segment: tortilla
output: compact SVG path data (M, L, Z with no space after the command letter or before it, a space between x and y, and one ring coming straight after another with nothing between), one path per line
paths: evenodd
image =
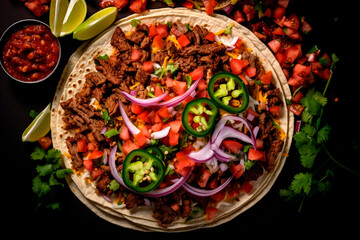
M132 29L130 21L135 18L147 24L174 22L178 20L185 23L207 27L209 31L216 32L223 29L230 24L234 24L231 34L226 37L222 36L222 40L229 42L234 36L240 37L247 47L251 49L260 60L264 68L272 71L273 84L280 89L282 103L291 98L291 93L285 76L279 64L271 52L251 31L227 17L216 14L210 16L203 12L184 8L165 8L161 9L150 10L140 14L134 14L117 22L91 42L84 43L71 57L65 68L58 85L52 105L51 116L51 129L54 148L59 149L63 154L64 165L68 168L72 168L71 159L64 154L68 151L65 140L68 136L72 136L72 132L62 129L64 112L59 103L73 97L80 91L85 82L84 74L95 70L94 57L99 55L112 54L113 48L109 43L114 30L118 26L126 33ZM282 151L279 154L272 172L266 172L254 183L252 191L248 194L242 193L239 196L240 201L218 204L219 212L212 221L206 221L204 216L198 217L185 224L183 219L176 220L165 228L161 227L152 216L151 206L138 207L131 210L120 208L108 202L101 196L96 194L94 189L81 175L73 174L67 179L70 187L76 196L96 214L102 218L112 223L126 228L130 228L142 231L161 231L172 232L187 231L207 227L213 227L229 221L254 205L269 191L282 169L291 145L294 123L294 117L286 106L281 108L280 125L286 134Z

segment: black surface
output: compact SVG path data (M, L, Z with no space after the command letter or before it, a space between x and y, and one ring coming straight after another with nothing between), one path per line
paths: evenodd
M300 170L296 148L292 148L283 170L269 193L253 207L231 221L218 227L183 233L170 234L153 233L147 234L120 227L107 222L97 216L84 205L66 188L57 195L64 206L61 211L42 210L36 213L33 212L37 200L31 190L32 179L35 175L35 163L28 157L37 143L21 143L21 134L31 121L28 114L31 109L41 111L53 98L57 82L68 59L81 43L68 36L60 39L62 50L62 60L54 76L42 83L29 85L16 82L0 71L0 92L1 129L2 143L1 148L2 174L1 181L2 217L5 223L1 228L13 236L22 235L40 238L61 237L85 239L92 237L140 238L181 239L194 235L208 238L219 233L227 237L239 239L249 237L271 236L285 238L320 236L332 236L337 237L352 236L358 232L359 202L359 177L338 168L334 169L335 174L330 192L325 196L319 196L305 202L301 214L297 213L298 204L284 203L279 196L279 189L288 187L294 174ZM340 59L328 92L329 102L325 114L325 118L332 128L329 145L329 149L343 164L359 171L359 151L338 150L346 146L359 144L359 120L358 116L359 104L359 73L358 55L359 44L357 34L358 13L349 2L318 0L291 0L286 15L294 12L299 16L305 16L313 28L305 43L304 52L315 44L329 54L335 52ZM17 20L36 17L18 0L2 0L0 10L0 33ZM98 9L97 1L88 1L88 16ZM118 19L128 14L129 10L123 11L118 14ZM160 4L147 1L151 7L165 6ZM48 14L38 19L48 23ZM336 97L340 98L338 102L332 101ZM337 16L339 21L333 22Z

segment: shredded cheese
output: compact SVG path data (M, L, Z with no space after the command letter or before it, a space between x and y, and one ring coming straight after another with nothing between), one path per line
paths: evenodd
M267 101L267 93L266 93L263 95L262 91L260 91L258 92L258 96L259 102L261 102L266 103Z
M213 34L218 35L219 35L223 34L226 30L226 28L225 28L221 30ZM230 26L233 27L234 25L234 23L231 23Z
M177 49L181 49L181 46L177 40L174 36L169 35L166 39L166 41L172 41L175 45L177 48Z
M130 31L126 33L125 36L130 36L132 33L132 31Z
M227 52L226 50L225 54L233 58L236 58L240 55L238 53L234 52Z
M169 58L169 56L166 56L163 63L163 69L165 70L166 69Z
M140 82L138 82L136 83L128 88L130 88L130 90L134 90L136 87L140 85Z

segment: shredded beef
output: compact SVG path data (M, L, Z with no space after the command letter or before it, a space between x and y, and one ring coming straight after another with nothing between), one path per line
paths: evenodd
M120 27L117 27L115 30L113 35L111 39L111 45L118 49L118 51L123 52L125 52L131 50L131 46L128 42L125 35Z
M144 198L139 195L131 192L131 193L128 194L125 200L126 207L127 209L131 209L135 207L136 206L140 206L144 205Z

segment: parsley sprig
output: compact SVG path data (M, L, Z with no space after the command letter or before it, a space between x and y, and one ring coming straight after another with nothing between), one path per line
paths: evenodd
M70 169L62 168L61 152L58 150L53 148L46 151L42 148L36 147L30 156L31 159L37 162L36 169L37 175L33 178L32 185L32 189L38 198L38 203L35 210L42 206L53 209L59 209L60 204L53 195L58 187L64 187L64 183L65 177L74 172Z
M360 175L360 174L346 167L333 157L327 148L326 143L329 139L331 128L323 119L324 109L328 102L326 95L327 90L332 78L335 65L339 60L334 53L332 57L331 73L323 92L321 93L314 88L309 90L305 96L299 101L305 108L301 115L302 127L294 136L295 144L300 156L300 162L304 170L294 175L293 179L288 189L280 189L280 196L287 200L292 200L301 199L299 210L299 213L301 211L304 201L318 192L325 193L329 190L331 184L329 178L334 176L333 168L325 168L327 162L330 160L338 166L354 174ZM325 160L317 158L321 152L325 153ZM319 162L315 169L315 161ZM322 172L324 174L319 177Z

